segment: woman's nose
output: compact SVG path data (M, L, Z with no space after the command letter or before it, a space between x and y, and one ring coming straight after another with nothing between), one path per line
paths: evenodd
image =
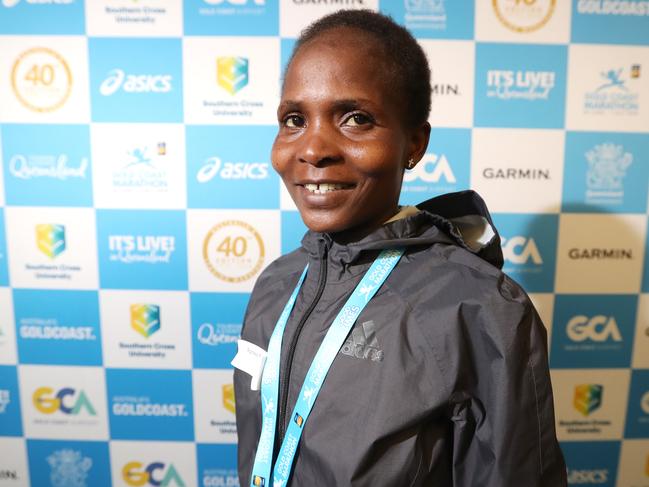
M302 142L298 156L300 162L308 163L315 166L322 165L339 160L341 157L340 149L337 143L335 134L323 124L313 124L303 133L301 142Z

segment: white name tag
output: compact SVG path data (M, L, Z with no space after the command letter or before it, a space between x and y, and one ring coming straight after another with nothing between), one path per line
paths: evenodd
M267 352L256 345L240 338L237 342L238 346L238 350L237 354L231 362L231 365L248 374L251 375L251 390L259 390L263 371L266 360Z

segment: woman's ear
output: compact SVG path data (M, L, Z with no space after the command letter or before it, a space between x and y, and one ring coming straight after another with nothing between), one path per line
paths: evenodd
M429 140L431 129L429 122L425 122L419 126L414 128L411 137L411 144L409 154L410 159L414 160L415 164L423 157L426 152Z

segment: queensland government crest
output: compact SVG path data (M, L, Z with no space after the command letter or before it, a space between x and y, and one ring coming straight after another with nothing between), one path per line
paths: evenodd
M53 487L87 487L86 479L93 463L91 458L82 456L81 452L69 449L62 449L54 452L46 458L51 468L50 479Z
M586 198L589 203L622 203L624 196L624 179L628 168L633 161L633 154L625 152L623 146L610 143L604 143L595 146L584 154L589 164L586 179L587 185Z

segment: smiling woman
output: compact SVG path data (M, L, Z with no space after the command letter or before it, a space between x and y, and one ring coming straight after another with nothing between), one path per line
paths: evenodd
M425 153L429 137L430 77L426 56L410 34L387 17L368 11L342 11L319 20L301 34L287 68L278 113L279 130L272 149L272 160L309 229L299 249L273 262L258 279L249 303L235 364L235 381L240 480L243 486L411 486L560 487L566 485L564 462L556 440L545 331L525 292L501 272L500 240L483 201L473 191L446 195L404 209L397 206L405 168L413 168Z

